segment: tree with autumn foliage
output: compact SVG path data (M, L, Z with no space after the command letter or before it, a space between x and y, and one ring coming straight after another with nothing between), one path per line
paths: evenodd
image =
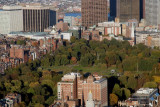
M109 99L110 97L110 105L112 106L116 106L118 102L118 96L114 94L110 94Z

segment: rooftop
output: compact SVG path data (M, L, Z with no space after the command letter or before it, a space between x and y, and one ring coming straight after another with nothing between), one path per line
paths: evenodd
M140 89L136 91L133 95L134 96L149 96L153 93L157 91L157 89L151 88L140 88Z
M105 78L103 78L101 79L93 82L96 83L100 83L108 79Z
M33 36L39 35L37 36L43 35L47 35L49 33L45 32L12 32L9 34L22 35L35 35Z
M76 73L72 72L71 73L65 74L65 76L69 75L76 76L80 76L80 73Z
M24 9L49 9L49 7L39 6L34 6L26 5L28 6L21 8Z
M76 17L80 16L81 18L81 13L65 13L65 16L69 16Z
M4 11L17 10L21 10L22 8L22 6L14 5L9 6L5 5L4 4L3 9Z
M156 30L152 30L148 31L136 31L136 35L137 33L144 34L159 34L160 32L159 30L155 31Z

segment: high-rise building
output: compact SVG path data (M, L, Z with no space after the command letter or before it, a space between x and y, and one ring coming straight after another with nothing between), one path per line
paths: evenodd
M43 32L44 30L45 29L49 27L50 23L50 11L48 7L34 6L35 7L31 6L25 6L27 7L23 7L23 21L24 19L23 23L24 29L23 31L28 32Z
M85 105L86 103L86 102L88 98L88 94L91 90L93 99L95 101L95 105L98 105L96 106L101 107L108 106L108 100L107 85L107 80L104 78L100 77L97 75L93 75L92 77L92 75L88 77L87 80L84 81L82 86L84 87L79 87L77 88L81 88L83 89L82 93L83 91L84 96L82 100L84 99Z
M65 99L67 99L68 96L70 100L71 99L76 99L77 97L77 79L76 81L77 77L81 76L79 74L75 74L73 73L71 74L67 74L63 76L61 80L63 81L59 82L58 83L58 99L62 99L62 97Z
M160 10L159 12L160 8L160 0L145 0L145 18L148 26L149 25L156 25L160 24Z
M110 16L114 18L113 19L116 17L117 13L117 0L110 0Z
M12 32L23 31L23 16L22 12L23 14L22 7L20 6L3 6L3 8L4 9L0 10L0 34L7 34Z
M145 19L145 0L140 0L140 19Z
M22 31L27 32L43 32L45 28L48 28L50 26L56 25L57 21L57 12L53 9L47 8L49 7L35 6L28 6L24 7L18 6L3 6L3 9L0 9L0 34L8 34L12 32L18 32Z
M86 27L90 27L91 26L96 25L101 22L108 21L108 11L107 4L107 0L82 0L82 5L81 3L82 7L82 26Z
M90 104L91 102L93 107L94 105L100 107L108 106L108 99L107 80L106 78L102 78L102 76L95 75L91 75L86 79L82 79L83 77L78 73L71 73L64 75L61 80L61 82L58 82L57 86L58 94L58 99L57 101L61 103L67 103L67 101L73 102L78 101L77 106L84 106Z
M116 14L117 12L117 17L119 17L121 23L122 22L126 22L130 19L137 19L135 20L140 21L140 0L117 0L117 10Z
M51 6L49 6L50 12L50 26L53 26L57 24L58 20L58 11L54 10L56 9Z

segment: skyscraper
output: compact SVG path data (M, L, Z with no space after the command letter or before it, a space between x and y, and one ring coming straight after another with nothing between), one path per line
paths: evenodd
M45 28L48 28L50 23L49 24L50 20L49 22L50 18L50 11L48 7L34 6L35 7L31 6L27 6L29 7L24 7L23 10L23 21L24 31L27 32L43 32Z
M138 22L140 19L140 0L117 0L117 17L121 18L120 19L120 22L126 22L130 19L136 19Z
M140 0L140 19L145 19L145 0Z
M110 0L110 16L114 18L116 17L117 11L117 0Z
M87 27L88 27L98 24L100 22L108 21L108 17L107 4L107 0L82 0L82 26Z
M160 0L145 0L145 18L148 26L149 25L156 25L160 24L160 10L159 12L160 8Z

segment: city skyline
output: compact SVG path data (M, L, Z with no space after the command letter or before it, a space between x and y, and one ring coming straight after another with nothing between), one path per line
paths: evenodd
M143 106L148 107L160 107L160 22L160 14L159 10L160 6L160 0L0 0L0 79L0 107L118 107L116 106L131 107L135 106L139 107Z

